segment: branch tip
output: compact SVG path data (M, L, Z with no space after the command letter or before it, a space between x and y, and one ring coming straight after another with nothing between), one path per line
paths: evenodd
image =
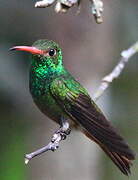
M50 142L49 143L49 144L29 154L26 154L25 157L25 164L29 164L28 163L31 159L44 153L45 152L50 150L54 152L56 150L60 147L59 146L60 141L65 140L67 135L69 135L68 132L70 130L69 125L69 123L65 121L63 123L63 127L60 127L53 135Z

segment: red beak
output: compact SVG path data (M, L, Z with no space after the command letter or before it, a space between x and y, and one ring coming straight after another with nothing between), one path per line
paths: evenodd
M10 48L10 50L14 50L23 51L29 52L33 54L38 54L42 55L43 53L43 51L36 48L37 47L25 46L16 46L12 48Z

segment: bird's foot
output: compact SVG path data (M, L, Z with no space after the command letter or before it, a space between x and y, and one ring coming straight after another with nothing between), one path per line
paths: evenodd
M65 140L68 134L69 135L71 131L71 129L69 128L65 130L63 130L62 126L61 128L57 130L53 136L52 141L55 141L55 138L58 138L55 136L59 136L57 135L61 136L61 140Z
M62 140L65 140L68 134L69 135L71 131L71 129L69 128L69 124L68 120L67 120L62 117L61 120L61 127L54 133L56 134L60 134Z

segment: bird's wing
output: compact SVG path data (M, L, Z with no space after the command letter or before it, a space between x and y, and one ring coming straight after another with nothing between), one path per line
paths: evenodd
M117 131L105 117L94 102L91 99L87 92L79 83L74 80L66 80L58 78L54 80L50 87L50 91L52 96L56 99L56 101L65 112L75 121L82 127L84 133L91 139L95 141L99 145L118 167L124 174L129 175L130 171L131 160L135 159L135 157L134 153L130 148L123 138L119 135Z

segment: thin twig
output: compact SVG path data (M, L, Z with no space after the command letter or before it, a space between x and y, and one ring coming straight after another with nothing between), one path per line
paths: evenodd
M128 49L121 52L121 57L119 62L115 67L111 73L106 76L102 79L102 82L98 89L94 95L93 99L96 101L100 98L104 91L108 88L110 84L114 79L118 78L121 73L123 70L126 64L132 56L138 52L138 42L137 42L134 44L129 48Z
M52 150L50 151L54 151L59 147L59 143L62 139L63 141L61 134L59 133L55 133L52 137L51 142L47 145L29 154L26 154L25 157L25 164L29 164L27 163L33 158L47 151Z
M71 131L71 130L69 126L69 124L68 120L67 120L63 118L61 120L62 125L53 135L49 144L31 153L25 155L25 164L29 164L27 163L33 158L44 153L45 152L50 150L53 151L57 150L57 149L59 146L60 141L65 140L68 134L69 135Z

